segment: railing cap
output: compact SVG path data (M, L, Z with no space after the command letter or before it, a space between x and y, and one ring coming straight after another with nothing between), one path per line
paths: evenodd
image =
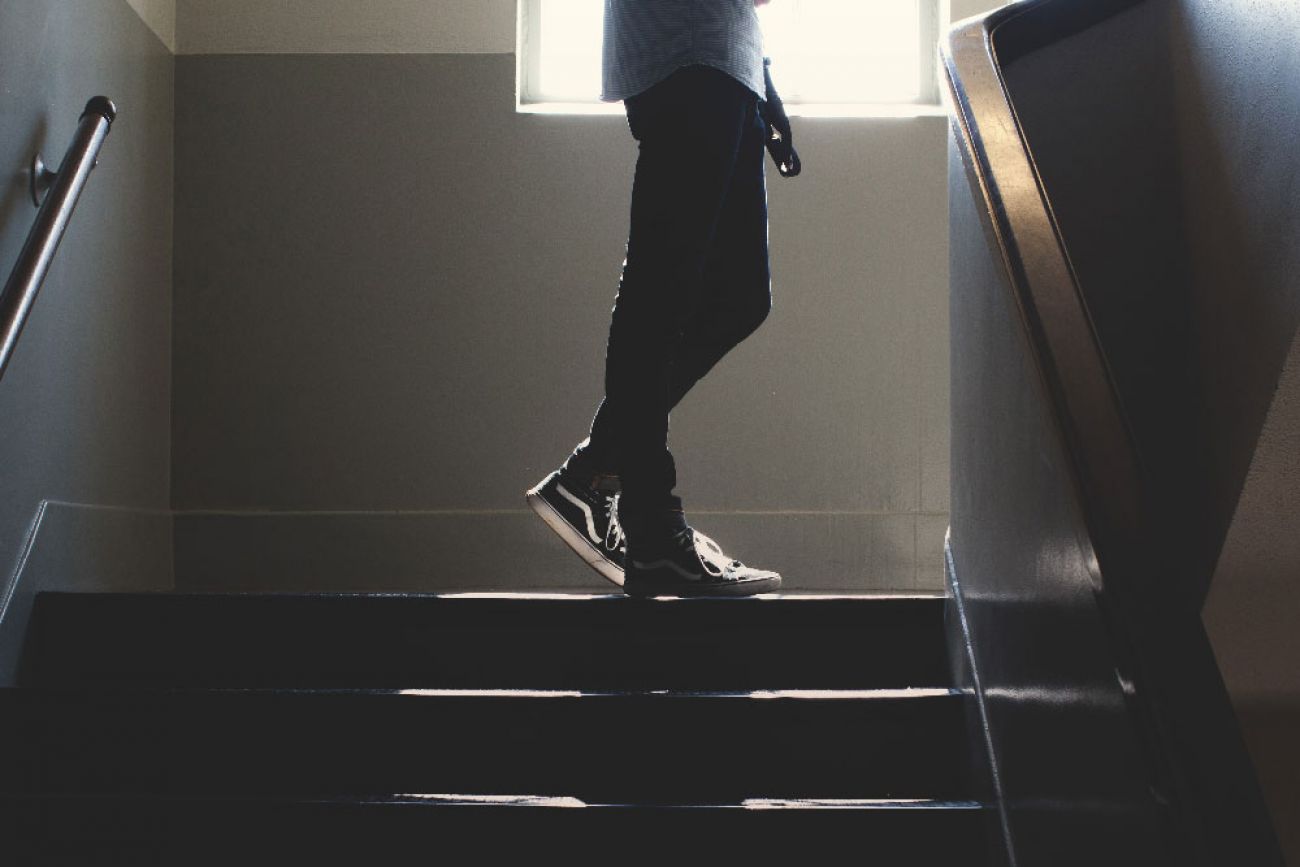
M80 118L84 118L88 115L93 114L97 114L105 118L110 125L113 123L117 115L117 110L115 105L109 97L101 96L96 96L89 100Z

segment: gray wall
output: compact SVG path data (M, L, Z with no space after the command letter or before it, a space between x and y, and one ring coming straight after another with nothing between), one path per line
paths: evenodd
M1295 203L1300 161L1292 144L1300 133L1300 88L1278 85L1298 80L1300 61L1290 42L1300 23L1300 7L1285 2L1265 3L1277 14L1261 19L1253 4L1152 0L1104 24L1014 65L1007 75L1020 118L1052 196L1053 204L1136 436L1169 510L1179 513L1180 545L1189 549L1188 578L1203 600L1300 315L1300 237ZM1066 116L1057 109L1064 101L1073 109Z
M1230 489L1232 515L1203 616L1274 814L1275 824L1290 863L1300 863L1300 750L1294 735L1300 728L1300 642L1295 625L1300 619L1300 243L1300 90L1300 56L1294 41L1300 30L1300 8L1287 0L1270 0L1226 11L1208 0L1184 0L1177 12L1175 56L1205 57L1205 62L1186 66L1182 103L1213 107L1214 111L1184 111L1183 137L1203 144L1182 166L1218 209L1202 208L1187 224L1200 284L1200 320L1216 324L1210 334L1222 353L1238 360L1239 367L1220 367L1204 358L1201 371L1215 382L1218 401L1203 408L1216 425L1222 449L1237 456ZM1249 389L1235 388L1236 374L1244 369L1251 376Z
M635 147L622 116L558 117L515 113L513 55L185 55L177 58L177 205L173 459L178 581L185 586L397 588L569 586L599 590L604 585L525 509L521 493L561 461L586 431L602 392L605 341L623 250ZM939 588L947 502L947 385L945 120L921 119L796 120L806 174L795 182L771 176L774 311L763 327L715 370L673 413L671 437L689 515L736 555L785 571L793 588Z
M171 291L174 67L171 53L123 0L13 0L0 4L0 138L0 262L7 277L36 214L27 196L27 163L37 149L56 164L65 152L86 99L101 92L116 100L120 114L0 387L0 605L5 605L3 624L24 622L29 594L40 587L170 584L170 521L159 513L169 501ZM62 558L44 555L63 545L77 545L77 558ZM140 567L125 574L114 565L128 561ZM12 660L5 649L0 655L4 677Z
M1013 66L1009 78L1018 113L1053 198L1053 204L1141 447L1177 520L1169 556L1188 554L1185 575L1205 603L1204 618L1289 852L1300 859L1300 752L1289 735L1300 718L1300 646L1294 637L1300 562L1295 439L1299 430L1296 339L1300 313L1300 112L1300 55L1295 48L1300 8L1290 1L1154 0Z
M1300 486L1300 337L1298 333L1265 425L1215 574L1214 583L1204 609L1204 621L1255 761L1261 783L1270 798L1277 830L1292 863L1300 863L1300 752L1294 735L1300 730L1300 619Z

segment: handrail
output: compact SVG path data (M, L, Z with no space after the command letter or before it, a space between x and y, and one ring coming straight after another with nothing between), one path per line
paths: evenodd
M90 173L97 164L98 155L117 113L115 105L106 96L96 96L87 103L72 142L57 173L52 174L43 169L38 156L33 168L33 195L39 199L38 190L46 183L49 187L32 228L0 298L0 379L2 379L24 325L53 260Z
M1046 8L1057 14L1053 38L1062 36L1062 18L1079 29L1138 1L1126 0L1074 4L1072 16L1061 15L1061 5L1050 0L1032 0L997 10L980 21L954 31L944 49L944 62L962 145L969 149L983 194L991 204L992 228L1017 293L1015 299L1033 335L1047 388L1052 393L1079 480L1087 495L1108 505L1103 515L1088 516L1105 523L1090 530L1126 547L1135 546L1147 533L1143 520L1144 471L1129 424L1117 400L1115 385L1053 212L998 68L1026 50L1022 36L1011 49L993 39L1012 30L1017 20Z

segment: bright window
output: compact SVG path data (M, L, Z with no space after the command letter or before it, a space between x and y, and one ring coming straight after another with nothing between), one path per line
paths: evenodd
M767 54L773 58L773 73L787 105L821 106L824 110L855 105L932 105L938 102L936 72L939 7L941 0L775 0L760 10ZM604 0L520 0L520 104L546 104L599 105Z

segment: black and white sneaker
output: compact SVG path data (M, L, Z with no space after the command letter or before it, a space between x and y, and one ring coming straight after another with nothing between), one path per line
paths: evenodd
M716 542L688 525L671 536L668 541L652 551L644 551L633 538L633 553L626 557L624 592L630 596L746 596L776 591L781 585L781 576L777 572L752 568L726 556Z
M525 494L527 502L557 535L587 563L604 577L620 587L624 585L624 563L626 552L626 541L617 514L619 492L604 483L612 477L598 476L584 484L561 468L553 472Z

